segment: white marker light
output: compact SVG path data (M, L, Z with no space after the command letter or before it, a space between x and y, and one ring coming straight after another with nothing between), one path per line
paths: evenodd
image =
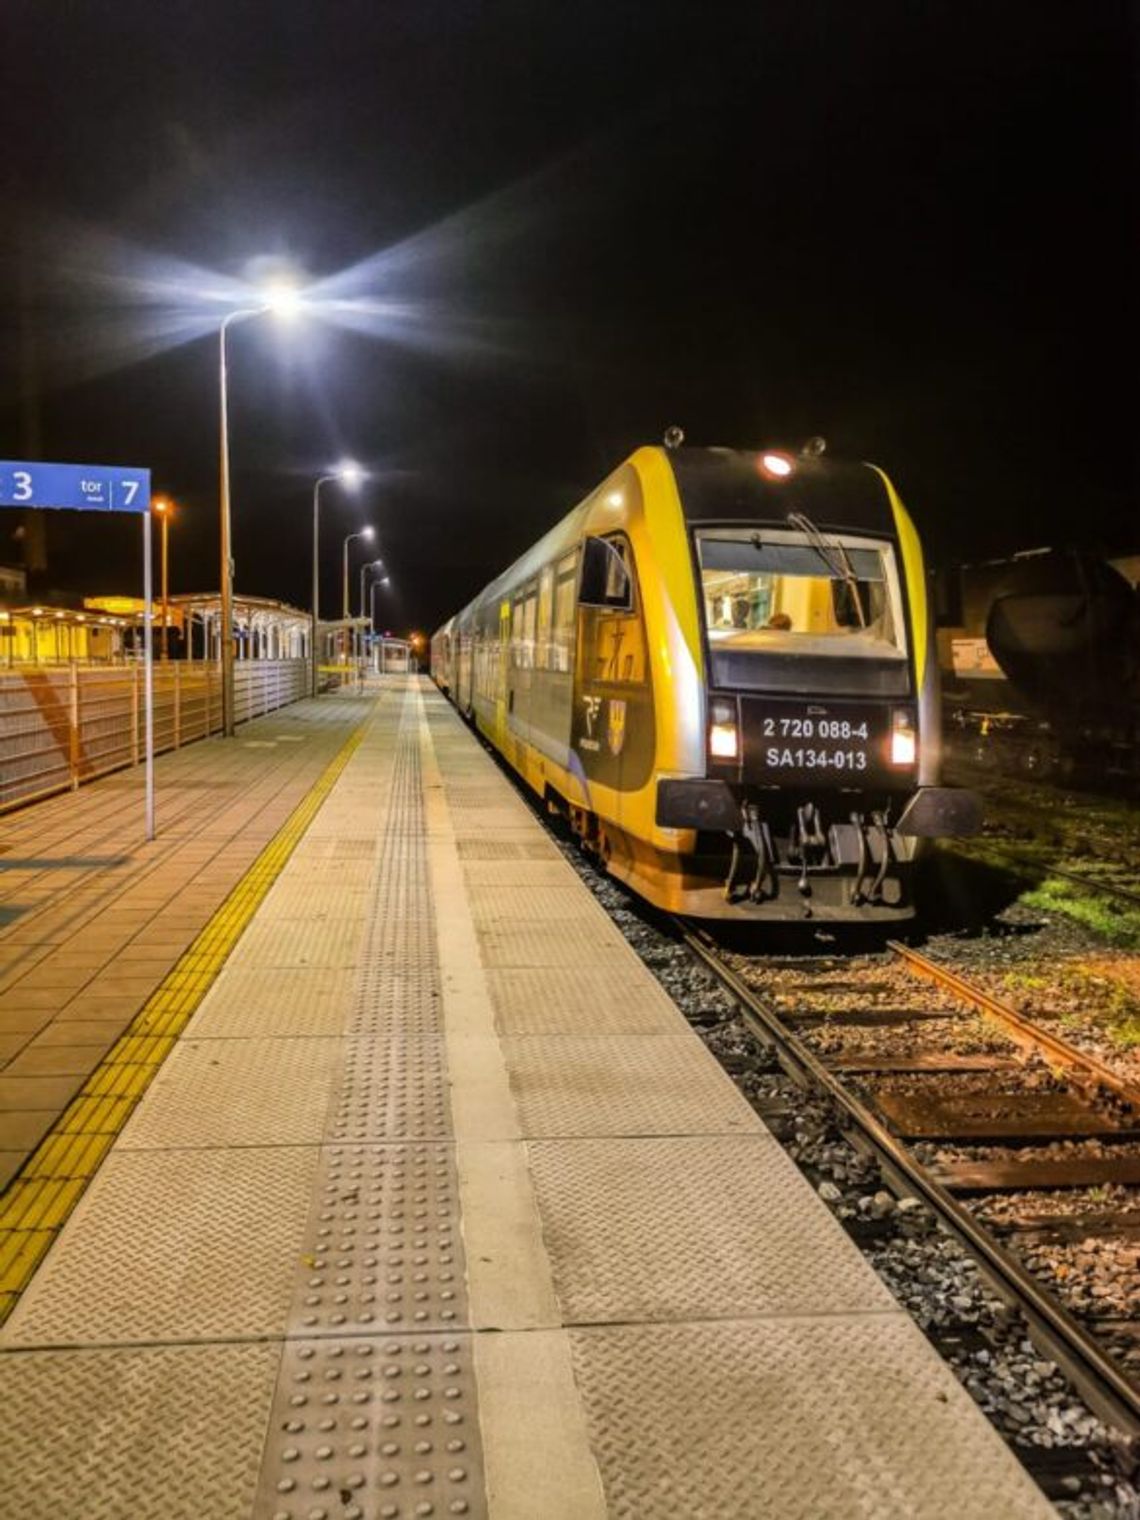
M890 764L897 766L911 766L916 762L917 748L917 738L911 714L905 711L895 711L893 715L890 751Z
M731 702L713 700L710 712L709 751L712 758L734 760L739 756L739 742L735 704Z
M783 455L772 453L767 453L761 456L761 465L765 472L777 478L784 478L790 475L793 470L792 462Z

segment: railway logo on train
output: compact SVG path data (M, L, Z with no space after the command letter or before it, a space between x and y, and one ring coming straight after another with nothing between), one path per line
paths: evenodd
M660 908L697 918L902 921L915 912L915 868L927 840L977 831L981 811L973 793L941 784L938 669L920 538L892 483L877 466L832 459L818 440L800 453L684 447L671 429L665 447L642 447L432 637L431 668L435 682L548 806L563 814L608 870Z

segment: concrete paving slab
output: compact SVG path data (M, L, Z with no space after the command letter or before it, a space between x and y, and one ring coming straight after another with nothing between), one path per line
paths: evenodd
M7 1062L1 1082L6 1083L25 1077L77 1076L86 1077L91 1071L93 1062L113 1041L115 1036L105 1039L100 1049L90 1041L79 1044L67 1043L57 1039L51 1042L41 1042L38 1038L29 1043Z
M0 1110L0 1148L17 1150L24 1156L41 1140L58 1116L59 1108L53 1107L39 1110L19 1109Z
M52 1075L38 1074L12 1076L0 1075L0 1113L27 1110L62 1109L71 1099L82 1084L82 1075Z
M82 1020L69 1020L57 1019L38 1033L33 1043L36 1048L59 1045L99 1047L102 1051L122 1034L130 1021L126 1016L116 1019Z

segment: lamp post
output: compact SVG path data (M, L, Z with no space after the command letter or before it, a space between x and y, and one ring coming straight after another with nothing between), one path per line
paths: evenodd
M375 598L377 590L381 587L389 585L390 579L387 575L373 581L370 591L370 617L373 637L376 633L376 621Z
M360 596L358 606L358 616L362 619L365 615L365 579L367 572L371 569L382 567L383 561L380 557L373 561L364 563L360 570Z
M162 626L161 660L166 663L169 658L168 647L169 625L168 576L168 533L169 521L173 511L173 503L167 498L159 497L152 500L152 512L156 514L160 523L160 569Z
M382 558L378 558L373 561L364 563L360 569L360 595L358 605L358 617L362 619L365 617L365 580L367 573L370 569L379 569L383 564ZM363 657L365 637L364 630L360 629L360 653Z
M369 524L357 532L348 534L343 541L343 582L342 617L346 622L350 616L349 589L349 544L356 539L371 541L374 536L374 528Z
M319 618L319 526L320 494L322 486L338 481L352 490L363 478L363 473L358 466L351 463L344 463L334 472L318 477L314 485L313 504L312 598L311 607L311 695L316 698L319 688L318 630Z
M220 324L219 336L220 450L220 597L219 656L222 680L222 731L224 736L232 737L235 729L234 718L233 562L231 540L230 466L229 457L227 366L227 334L230 324L239 318L255 316L268 311L285 318L295 312L301 304L301 293L292 285L282 280L266 288L261 304L228 313Z

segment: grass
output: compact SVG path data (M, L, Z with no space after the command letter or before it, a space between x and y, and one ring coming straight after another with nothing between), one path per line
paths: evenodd
M1022 894L1019 900L1025 905L1038 911L1062 914L1096 934L1107 943L1119 948L1140 949L1140 909L1084 888L1062 878L1047 877L1042 882Z

